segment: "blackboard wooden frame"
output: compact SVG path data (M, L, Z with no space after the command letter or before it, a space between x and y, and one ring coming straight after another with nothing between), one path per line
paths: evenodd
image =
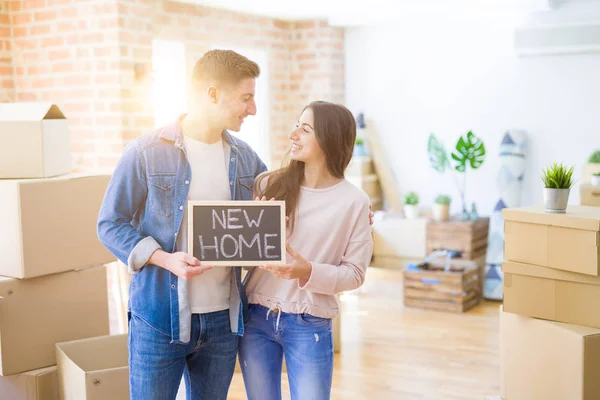
M194 254L194 207L198 206L203 207L210 207L221 206L233 208L238 207L250 207L248 206L261 207L267 206L278 207L280 214L281 260L254 260L244 261L236 260L214 261L207 261L203 264L218 266L255 266L267 264L274 265L281 265L286 264L286 230L285 209L286 211L285 201L233 201L188 201L188 253L193 256Z

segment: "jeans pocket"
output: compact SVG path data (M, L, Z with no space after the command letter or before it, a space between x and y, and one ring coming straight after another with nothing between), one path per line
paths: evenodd
M157 175L152 175L148 177L148 200L151 211L165 217L171 217L173 214L173 201L175 194L176 174L159 174Z
M310 314L306 313L301 313L303 314L298 314L297 320L300 325L315 327L325 327L331 324L331 319L314 316Z
M130 330L132 334L132 338L136 340L140 340L143 342L147 342L149 341L157 343L164 342L164 344L169 344L171 341L171 335L164 332L156 328L146 321L140 317L132 313L131 318L129 324Z

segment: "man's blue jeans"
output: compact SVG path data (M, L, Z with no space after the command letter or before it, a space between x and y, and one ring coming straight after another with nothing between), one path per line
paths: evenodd
M240 338L239 355L246 390L249 400L281 400L281 385L282 361L284 356L289 381L292 400L324 400L330 398L333 370L333 344L331 320L304 314L292 314L271 311L267 308L259 305L250 304L250 320L245 326L244 336Z
M129 323L130 396L132 400L175 400L183 373L184 375L188 400L225 400L234 373L238 343L238 336L231 332L228 310L204 314L192 314L191 339L190 344L170 344L171 335L156 329L134 314L132 314Z

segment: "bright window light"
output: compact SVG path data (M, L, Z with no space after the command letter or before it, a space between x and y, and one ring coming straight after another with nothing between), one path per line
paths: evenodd
M167 124L173 121L178 116L186 111L187 103L186 80L185 48L183 43L178 41L157 40L153 40L152 45L153 95L154 117L155 127L159 127Z

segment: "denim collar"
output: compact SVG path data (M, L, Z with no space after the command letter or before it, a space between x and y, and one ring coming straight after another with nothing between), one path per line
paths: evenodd
M181 122L187 114L181 114L176 120L163 127L160 134L160 138L174 143L175 146L182 148L183 146L183 134L181 126ZM239 144L236 138L230 134L227 130L223 130L222 135L223 140L227 143L232 147L237 149Z

